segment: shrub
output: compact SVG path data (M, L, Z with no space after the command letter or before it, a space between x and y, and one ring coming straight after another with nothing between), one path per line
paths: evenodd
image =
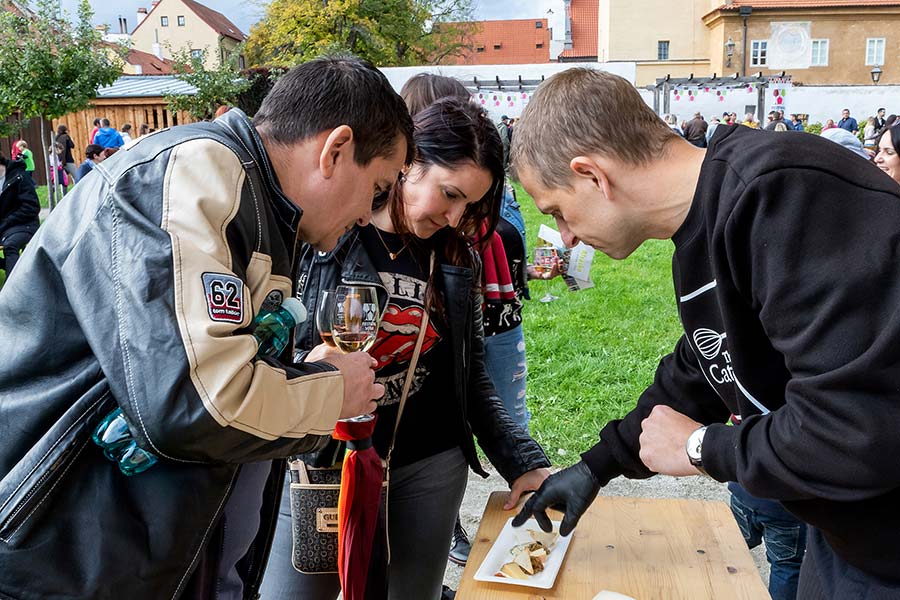
M816 123L811 123L806 126L805 131L812 134L821 135L823 129L823 125L819 122L814 122Z

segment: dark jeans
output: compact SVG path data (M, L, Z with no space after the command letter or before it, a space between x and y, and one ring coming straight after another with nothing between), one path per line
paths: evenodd
M801 565L806 547L806 525L789 512L777 501L755 498L738 484L732 482L727 485L732 494L731 501L732 512L750 549L765 541L766 555L770 567L769 593L773 600L795 600L797 593Z
M0 262L0 267L5 269L8 279L19 258L20 252L35 234L35 229L24 229L1 235L0 236L0 245L2 245L4 257Z
M900 585L888 582L868 574L850 565L834 553L818 529L809 526L807 554L802 566L798 596L799 600L895 600L900 598Z

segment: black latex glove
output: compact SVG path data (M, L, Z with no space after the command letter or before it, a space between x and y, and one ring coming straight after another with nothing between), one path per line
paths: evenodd
M599 492L601 486L586 464L582 461L574 465L549 476L527 502L513 520L512 525L517 528L533 515L543 531L552 532L552 524L546 512L546 508L553 508L565 513L559 530L560 536L566 536L574 529L583 513L587 510Z

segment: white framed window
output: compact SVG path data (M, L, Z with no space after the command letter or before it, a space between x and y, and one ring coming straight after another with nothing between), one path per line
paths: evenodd
M829 40L827 39L813 39L811 42L811 66L828 66Z
M669 60L669 46L670 42L665 40L659 40L658 43L658 60Z
M161 27L168 27L169 23L168 16L161 16L160 19Z
M751 55L750 66L767 66L767 46L768 40L751 40Z
M884 65L885 38L867 38L866 47L866 60L865 65L869 66L880 65Z
M185 26L185 17L186 16L180 15L178 16L177 17L177 25L181 27Z

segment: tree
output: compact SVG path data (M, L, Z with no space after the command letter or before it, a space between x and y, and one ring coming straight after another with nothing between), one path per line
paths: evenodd
M166 96L170 111L184 110L198 120L211 119L219 106L234 104L238 97L252 85L252 81L240 75L237 66L242 47L238 46L233 52L214 69L206 69L205 64L207 53L206 48L197 53L186 49L172 51L176 78L196 88L196 93L192 95L184 94Z
M275 64L292 66L328 52L343 51L350 52L381 66L434 64L449 56L460 54L467 45L476 25L470 22L473 13L472 0L273 0L268 6L265 17L252 28L246 47L251 63L256 65Z
M41 117L41 139L46 149L55 145L55 134L51 131L47 138L44 122L90 107L99 87L113 83L122 72L122 58L99 46L102 38L92 25L93 13L87 0L80 0L77 12L77 23L71 23L65 14L59 15L58 4L55 0L37 0L35 12L10 11L4 2L0 7L0 85L0 120L6 120L14 107L24 119ZM51 210L55 205L55 190L51 185L50 204ZM49 162L45 160L48 182L52 181ZM48 159L53 154L44 151Z

